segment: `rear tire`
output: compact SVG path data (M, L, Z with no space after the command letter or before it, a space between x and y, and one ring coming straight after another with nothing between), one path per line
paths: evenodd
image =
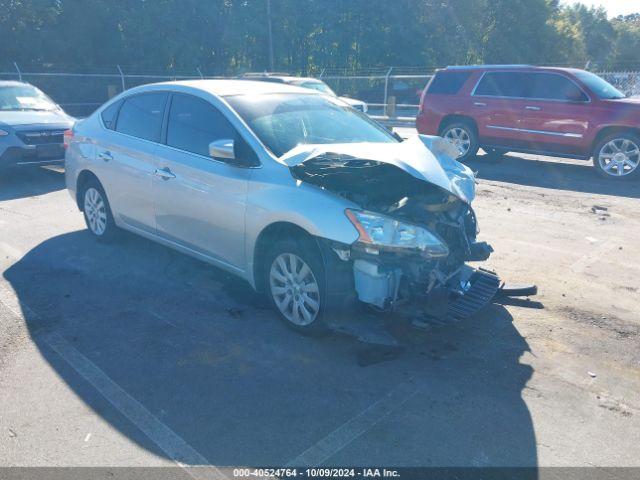
M88 229L92 236L100 241L108 242L113 240L117 237L118 229L115 224L107 197L101 184L96 179L89 179L83 186L81 196L84 218Z
M328 306L325 270L322 257L317 246L311 238L288 238L277 241L266 253L263 271L265 276L263 280L266 287L266 294L270 302L286 325L299 332L308 335L319 335L328 333L328 328L324 321L324 317Z
M593 164L597 173L601 176L606 178L620 180L631 180L640 176L640 137L634 133L628 132L623 132L606 136L598 142L594 149L593 156Z
M441 136L450 141L458 148L459 154L456 160L463 163L472 158L476 155L479 148L478 137L475 128L467 122L454 122L445 125L441 130Z

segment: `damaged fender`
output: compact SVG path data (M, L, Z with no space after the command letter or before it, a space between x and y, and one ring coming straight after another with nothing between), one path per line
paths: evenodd
M382 219L374 225L358 224L357 216L347 211L350 220L360 233L359 239L349 246L348 259L353 262L354 287L360 300L381 309L391 308L405 301L421 297L432 309L434 315L445 315L448 305L469 291L471 275L465 261L485 261L493 250L487 243L476 242L477 224L471 204L475 196L475 175L469 168L455 160L458 151L447 141L439 137L416 136L400 143L358 143L315 145L300 145L280 157L279 161L289 167L296 180L314 185L348 200L369 214L367 218ZM446 246L445 254L436 255L416 244L382 242L382 238L404 238L408 231L415 235L421 231L438 239ZM382 232L379 242L366 233L366 227L377 233Z

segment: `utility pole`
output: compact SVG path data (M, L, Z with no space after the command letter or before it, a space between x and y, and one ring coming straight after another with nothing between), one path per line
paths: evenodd
M274 57L273 44L272 29L271 6L271 0L266 0L267 6L267 14L268 32L269 54L269 67L270 71L274 72Z

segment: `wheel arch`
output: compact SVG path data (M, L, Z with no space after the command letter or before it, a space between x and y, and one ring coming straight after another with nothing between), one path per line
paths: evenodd
M444 116L440 122L438 129L438 134L441 135L444 129L449 125L453 123L464 123L468 125L473 128L477 136L478 133L478 127L476 121L472 117L464 115L456 114L450 114L445 116Z
M253 252L253 277L255 289L262 294L266 291L266 286L264 280L264 265L265 257L270 246L276 241L283 238L302 238L315 241L315 237L303 228L293 223L284 221L278 221L268 225L261 231L256 240ZM317 253L321 253L319 247Z
M640 137L640 127L636 127L617 125L611 125L603 127L599 130L592 141L589 153L595 158L595 149L600 142L607 136L619 133L631 133L639 137Z
M82 193L85 186L90 180L94 180L102 186L102 184L96 175L91 171L86 169L81 171L78 175L76 183L76 202L79 209L83 211Z

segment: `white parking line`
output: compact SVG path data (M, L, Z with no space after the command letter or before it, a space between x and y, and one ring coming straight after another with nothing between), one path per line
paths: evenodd
M292 460L287 463L286 467L301 467L306 466L311 467L320 465L348 445L406 402L419 391L419 386L410 379L397 386L382 398L342 425Z
M56 332L42 336L45 342L86 380L121 413L145 434L163 451L180 466L184 468L193 478L202 479L228 479L217 467L202 468L190 468L196 466L209 465L209 461L131 396L108 376L96 365L88 359Z

